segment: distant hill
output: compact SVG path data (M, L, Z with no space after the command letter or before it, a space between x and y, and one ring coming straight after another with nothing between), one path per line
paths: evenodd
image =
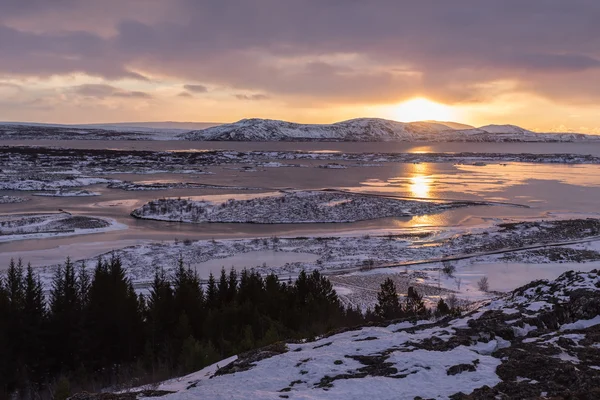
M180 122L168 122L138 122L95 124L79 124L75 125L20 122L0 122L0 139L45 140L178 140L180 135L194 129L204 129L218 125L218 123Z
M83 127L107 129L122 129L126 128L141 129L154 129L179 130L184 131L195 130L199 130L221 125L221 123L205 122L184 122L164 121L162 122L128 122L118 123L96 124L90 124L76 125L79 127Z
M406 123L378 118L361 118L330 124L301 124L277 120L253 118L200 130L193 131L180 135L184 140L205 141L344 141L367 142L393 141L454 142L566 142L590 139L597 139L597 137L580 134L566 134L538 133L512 125L488 125L478 128L467 125L450 122L427 121Z

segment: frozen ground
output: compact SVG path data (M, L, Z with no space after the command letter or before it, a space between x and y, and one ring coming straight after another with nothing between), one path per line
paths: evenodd
M600 278L597 270L587 273L566 273L552 281L536 281L501 297L481 303L477 309L461 317L437 321L401 322L356 328L310 341L279 343L226 360L189 376L163 383L157 388L174 392L163 396L165 400L208 398L213 399L333 399L346 400L370 398L385 399L410 399L423 398L471 400L502 398L589 398L600 389L600 349L597 345L600 331Z
M595 259L578 260L573 259L567 263L539 263L537 258L529 260L524 256L517 262L501 261L506 254L527 253L529 247L558 249L574 247L586 247L586 251L596 251L600 246L600 239L597 235L600 220L582 219L504 224L461 230L456 228L431 230L400 230L383 235L264 238L231 240L171 241L146 243L118 249L114 253L122 258L128 274L139 290L144 290L151 281L156 268L164 268L167 273L172 273L180 256L186 263L196 269L203 280L208 279L208 273L217 271L221 268L255 268L262 273L275 273L283 279L296 276L302 269L317 269L330 276L344 302L366 308L374 306L379 286L387 276L393 277L401 294L410 286L417 286L429 302L434 303L439 297L454 293L461 299L471 302L489 298L494 292L511 290L535 278L553 278L568 269L589 270L600 266ZM48 288L57 264L37 268ZM490 293L482 292L476 283L484 276L489 277ZM455 269L446 273L441 271L447 263ZM94 265L95 258L87 259L88 265ZM564 245L559 243L580 243Z
M203 222L268 223L338 223L392 217L399 217L438 213L443 211L478 204L473 202L432 202L401 200L392 198L335 192L313 191L290 191L269 196L240 200L231 199L225 202L219 203L181 199L161 199L150 202L132 212L132 216L145 219L199 223Z

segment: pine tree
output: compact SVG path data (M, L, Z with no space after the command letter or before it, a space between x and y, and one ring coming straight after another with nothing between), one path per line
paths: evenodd
M224 266L221 270L221 272L218 284L218 294L217 296L219 305L221 305L227 303L229 295L229 282Z
M12 366L9 374L10 378L9 381L11 386L23 389L27 383L26 362L24 355L25 348L28 347L24 337L25 325L24 315L25 293L25 283L23 267L21 259L16 263L11 259L7 272L6 277L5 289L8 297L8 313L7 340L10 344L7 362Z
M228 280L228 291L226 300L229 304L235 300L237 294L238 282L238 275L236 270L232 267L229 273Z
M399 300L396 287L392 279L388 277L381 285L377 297L378 301L375 307L375 313L380 319L387 320L401 317L403 313Z
M450 308L446 303L443 298L440 298L437 304L435 314L438 317L442 317L450 314Z
M8 398L13 388L13 365L11 365L10 360L12 352L12 344L9 340L10 316L9 318L10 307L9 298L4 279L0 275L0 397Z
M80 365L80 354L82 338L81 330L83 314L82 306L74 266L68 257L64 266L58 267L53 280L50 295L50 302L48 352L53 372L69 371Z
M405 308L406 312L409 316L417 318L420 317L424 317L428 316L429 312L424 303L420 294L411 286L408 289L406 300L406 304Z
M175 361L175 355L173 349L173 334L177 320L175 314L174 295L170 284L167 279L164 269L157 269L156 271L147 302L147 310L148 342L155 361L165 362L169 365L173 365Z
M93 369L99 368L103 365L117 365L134 361L137 355L141 354L143 348L142 331L142 318L139 312L138 298L130 281L126 276L120 259L113 255L110 260L105 262L99 261L94 273L94 277L89 290L89 303L86 309L86 337L90 338L90 354L87 360L91 365Z
M77 278L78 282L79 296L81 300L82 306L84 308L86 307L89 301L89 295L91 284L91 278L86 265L83 261L79 269Z
M181 258L175 273L173 283L175 315L185 314L188 319L192 333L196 338L201 334L205 311L205 302L204 295L197 272L189 268L185 267Z
M217 285L213 274L210 273L207 285L206 294L206 302L208 308L213 309L218 307L218 294Z
M35 275L33 269L29 263L24 282L24 292L23 315L24 326L23 333L23 340L26 345L23 350L23 354L26 367L27 380L39 389L42 383L44 363L41 361L45 359L44 332L46 321L46 310L42 284L39 276Z

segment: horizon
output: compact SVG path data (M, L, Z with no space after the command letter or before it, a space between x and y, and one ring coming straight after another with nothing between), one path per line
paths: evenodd
M590 38L600 37L600 28L593 17L600 12L600 3L581 0L572 2L508 1L501 5L471 0L440 4L382 1L377 4L307 1L300 4L230 0L223 2L172 0L101 2L64 0L50 3L1 2L0 7L0 46L5 50L0 65L0 120L62 124L106 124L121 121L236 121L250 116L303 123L329 123L367 116L403 121L426 120L460 121L473 126L512 124L534 131L600 133L600 117L597 111L600 76L600 44Z

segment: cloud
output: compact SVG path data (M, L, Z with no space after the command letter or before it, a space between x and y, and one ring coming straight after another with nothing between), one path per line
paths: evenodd
M185 86L184 84L184 89L194 93L204 93L208 92L208 88L202 85L196 84L186 84Z
M193 98L194 96L188 92L184 91L182 92L180 92L177 96L177 97L188 98Z
M147 99L152 98L150 94L140 91L129 91L105 84L84 84L73 87L72 91L77 94L82 96L102 99L111 97L122 98Z
M487 101L504 92L529 92L564 102L599 102L600 96L600 52L600 25L596 21L600 11L600 2L593 0L505 0L501 1L457 0L451 2L384 0L373 1L305 0L301 2L230 0L132 0L126 1L59 0L55 2L7 0L0 2L0 75L20 78L61 76L80 73L113 81L124 79L166 79L177 82L201 82L227 88L233 93L261 93L265 96L283 98L291 105L302 102L315 105L388 103L420 95L451 103ZM206 85L182 84L189 93L206 93ZM493 91L486 90L493 81L514 83ZM145 97L144 92L120 93L114 97ZM245 95L241 94L243 100L256 100Z
M235 98L239 100L244 100L257 101L266 100L270 98L269 96L262 94L254 94L250 95L242 94L237 94L236 93Z

